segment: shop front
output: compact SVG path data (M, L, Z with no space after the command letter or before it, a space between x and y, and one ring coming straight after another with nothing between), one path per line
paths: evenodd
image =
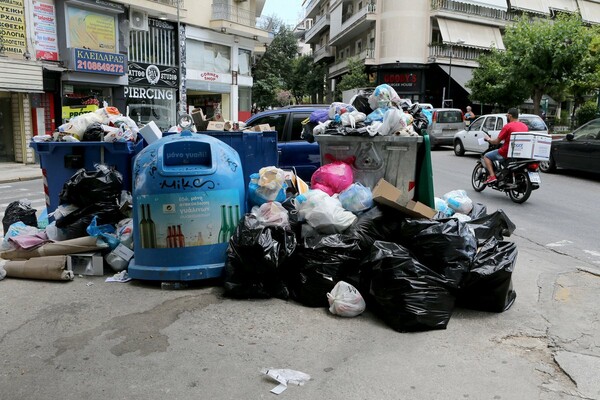
M209 118L214 118L220 115L227 120L244 121L251 116L251 94L252 80L250 68L252 51L254 44L252 40L234 35L219 34L213 31L187 26L186 31L186 82L187 110L190 114L194 109L201 108L205 116Z
M159 128L164 131L177 124L177 90L179 86L179 71L176 52L177 46L176 26L170 22L149 18L149 31L139 31L131 30L130 35L128 73L129 85L125 87L124 93L128 115L139 125L144 125L153 120Z
M60 30L64 31L64 41L59 43L59 48L66 70L62 73L61 88L62 122L80 114L95 110L106 105L117 107L121 112L125 111L124 89L127 84L127 61L126 50L120 30L120 21L124 21L125 9L123 5L106 1L80 0L76 2L57 3L57 23Z
M377 85L383 84L387 84L394 88L400 98L409 99L413 102L428 102L425 98L425 88L423 71L419 68L407 68L392 66L388 66L382 65L377 72Z

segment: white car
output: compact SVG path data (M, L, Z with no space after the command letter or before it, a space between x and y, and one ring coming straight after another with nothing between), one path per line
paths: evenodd
M508 121L505 113L499 113L480 116L465 129L458 132L454 135L453 143L454 153L458 156L463 156L466 151L478 153L483 153L489 148L489 143L483 140L488 134L492 139L496 139L501 130ZM519 114L519 120L528 126L530 132L535 132L541 134L548 134L548 129L543 119L539 116L532 114Z

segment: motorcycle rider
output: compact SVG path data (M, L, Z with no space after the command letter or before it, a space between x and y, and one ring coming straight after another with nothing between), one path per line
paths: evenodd
M507 112L507 118L508 122L502 129L496 139L492 139L488 136L484 140L493 145L497 145L503 142L501 148L485 153L484 158L484 163L489 175L488 179L483 183L486 185L491 184L497 181L493 165L493 161L497 161L502 162L508 155L511 133L516 132L528 132L528 127L523 123L518 120L519 114L517 108L510 108Z

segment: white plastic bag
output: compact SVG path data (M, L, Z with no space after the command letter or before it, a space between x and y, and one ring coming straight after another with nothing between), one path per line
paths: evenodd
M354 317L364 312L366 305L365 300L357 289L350 284L340 280L334 287L331 292L326 294L330 305L329 311L336 315L344 317Z
M305 220L308 224L319 232L325 234L329 234L340 233L347 229L357 218L353 213L344 209L339 199L330 196L320 190L309 190L306 194L295 197L295 205L299 220Z
M289 215L287 210L279 202L274 201L265 203L260 206L254 206L250 212L257 217L257 221L266 226L284 226L284 227L289 225Z
M454 190L444 194L443 198L447 203L450 208L459 213L468 214L470 213L473 207L472 201L467 195L466 191L462 190Z

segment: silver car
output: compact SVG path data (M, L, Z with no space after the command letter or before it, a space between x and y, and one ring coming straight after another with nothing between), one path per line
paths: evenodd
M456 133L466 128L463 111L456 108L438 108L433 110L432 115L432 120L431 124L427 129L430 139L431 146L434 147L440 145L453 145L453 139Z
M453 142L454 153L458 156L462 156L466 151L478 153L483 153L489 148L489 143L483 140L488 134L492 139L496 139L501 130L508 121L505 113L499 113L480 116L472 122L470 126L460 131L454 135ZM535 132L541 134L548 134L548 129L543 119L539 116L532 114L519 114L519 120L528 126L530 132Z

